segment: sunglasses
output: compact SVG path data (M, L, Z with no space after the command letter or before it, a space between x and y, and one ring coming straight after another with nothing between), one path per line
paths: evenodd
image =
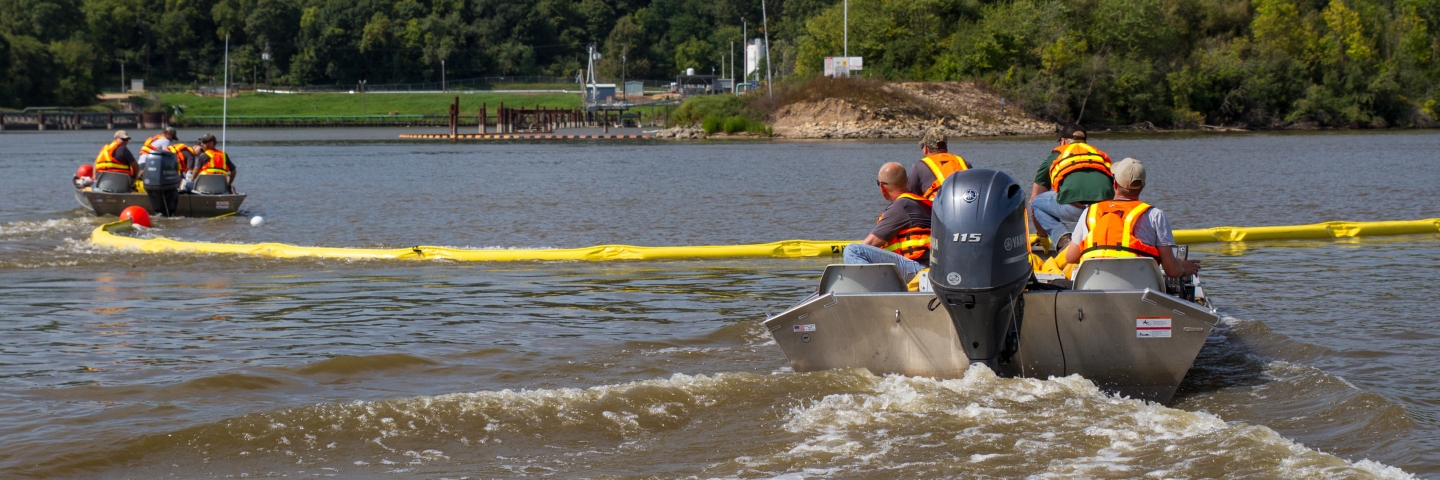
M877 186L881 186L882 188L885 184L886 185L883 181L877 179L876 184Z

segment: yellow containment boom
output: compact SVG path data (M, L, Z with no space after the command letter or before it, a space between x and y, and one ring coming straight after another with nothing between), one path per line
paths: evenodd
M576 260L590 261L725 258L787 258L838 255L850 241L817 241L795 240L749 245L649 247L621 245L606 245L568 249L499 249L475 250L428 246L392 249L308 247L275 243L253 244L232 244L178 241L162 238L147 239L116 235L110 232L129 230L131 226L129 219L103 225L92 232L91 241L96 244L113 247L136 249L147 252L227 253L284 258L306 257L360 259L446 259L458 261L495 261Z
M457 261L516 261L577 260L588 261L743 258L798 258L840 254L845 245L856 242L847 240L827 241L792 240L761 244L714 246L686 246L654 247L619 245L606 245L568 249L509 249L475 250L428 246L393 249L375 249L296 246L276 243L250 244L233 244L179 241L163 238L139 238L116 235L111 232L132 229L129 219L103 225L92 232L91 241L99 245L153 252L225 253L284 258L306 257L360 259L447 259ZM1207 229L1177 230L1173 232L1178 244L1267 240L1306 239L1433 233L1440 233L1440 217L1422 220L1369 222L1329 222L1309 225L1250 227L1216 227Z

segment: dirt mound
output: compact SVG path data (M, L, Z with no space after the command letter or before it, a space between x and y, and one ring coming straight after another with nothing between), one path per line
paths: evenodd
M1056 125L1030 116L1017 107L1009 104L1002 98L972 83L946 82L917 82L899 83L867 82L857 84L861 89L840 92L842 96L814 99L803 99L779 108L771 115L776 136L788 138L919 138L929 129L939 127L949 136L1039 135L1053 133Z

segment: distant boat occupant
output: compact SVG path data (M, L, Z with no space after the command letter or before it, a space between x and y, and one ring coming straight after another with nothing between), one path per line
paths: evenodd
M233 183L237 175L237 170L227 153L215 149L216 139L212 134L207 134L199 139L199 143L201 152L195 162L195 173L197 177L201 175L225 175L228 189L233 193Z
M193 181L193 175L192 168L198 166L196 159L197 155L194 149L183 143L175 142L165 149L175 154L179 166L179 170L183 176L183 182L180 191L184 191L189 190L189 183Z
M161 133L148 138L142 145L139 153L143 155L158 151L166 150L178 137L176 129L172 127L165 127Z
M1070 233L1075 227L1085 207L1096 202L1113 199L1114 195L1113 180L1110 168L1111 160L1105 153L1086 143L1086 132L1079 125L1069 125L1062 128L1059 144L1037 171L1031 196L1031 215L1043 234L1047 235L1057 252L1063 251L1070 241Z
M879 218L876 226L861 243L847 245L843 251L844 264L894 263L899 268L903 281L907 282L919 272L928 266L929 261L931 214L932 202L909 191L907 185L909 181L903 165L892 162L882 166L879 172L877 183L884 198L891 202Z
M111 172L124 173L130 176L132 180L140 173L135 157L128 149L128 143L130 136L123 130L115 132L112 142L101 149L95 160L94 170L96 175L105 172Z
M920 142L923 158L910 167L908 175L908 187L909 191L927 199L933 201L944 181L950 174L972 168L970 164L961 157L948 153L947 138L939 129L931 129L925 135Z
M1180 261L1175 255L1172 247L1176 244L1172 231L1164 212L1140 201L1139 196L1145 186L1146 176L1142 163L1132 158L1127 158L1113 165L1115 198L1090 205L1082 213L1083 222L1079 222L1072 235L1072 241L1064 253L1068 263L1076 263L1083 259L1145 257L1154 259L1160 264L1167 276L1178 277L1196 274L1200 268L1199 260Z

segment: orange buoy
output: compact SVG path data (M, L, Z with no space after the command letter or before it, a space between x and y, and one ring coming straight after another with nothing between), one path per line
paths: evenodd
M76 176L81 178L88 177L93 177L93 166L89 164L85 164L80 166L77 170Z
M151 224L150 216L147 210L139 206L131 206L123 209L119 216L120 220L130 219L132 224L149 228Z

